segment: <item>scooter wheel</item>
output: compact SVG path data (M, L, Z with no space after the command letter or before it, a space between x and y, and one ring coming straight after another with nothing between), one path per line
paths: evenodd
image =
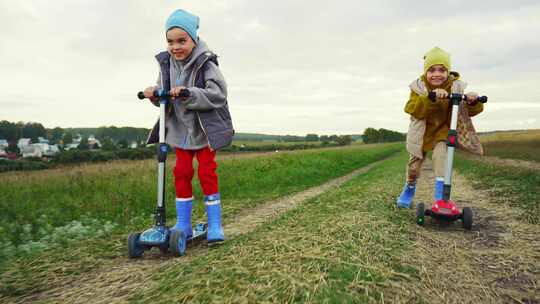
M425 207L424 203L418 203L416 207L416 221L417 225L422 226L424 225L425 221Z
M472 209L469 207L464 207L462 213L462 224L463 228L467 230L471 230L473 222L473 216Z
M185 253L187 240L185 235L183 231L179 230L173 230L170 236L169 241L169 248L171 252L174 256L183 256Z
M140 233L130 233L127 240L128 253L128 257L131 258L139 258L143 255L144 251L144 250L143 246L139 244L139 241Z

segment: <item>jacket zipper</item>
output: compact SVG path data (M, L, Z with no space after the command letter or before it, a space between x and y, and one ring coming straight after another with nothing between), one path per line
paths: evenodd
M203 125L198 111L195 111L196 114L198 118L201 128L207 139L208 146L209 146L212 151L213 151L213 149L209 141L209 138L207 133ZM193 82L192 83L192 87L195 87L196 83L195 85L196 78L200 70L204 64L208 61L209 57L207 57L197 68L197 69L194 74Z

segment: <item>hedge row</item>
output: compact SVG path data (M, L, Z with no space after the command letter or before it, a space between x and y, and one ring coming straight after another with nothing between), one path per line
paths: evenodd
M12 171L33 170L37 170L46 169L51 167L51 165L47 163L39 161L19 160L0 159L0 172Z
M134 149L123 149L111 151L103 151L81 150L75 150L65 151L56 155L52 160L53 163L60 164L65 164L87 162L99 162L120 159L129 159L133 160L138 159L145 159L153 157L155 154L154 148L138 148Z
M221 150L221 151L228 152L252 151L256 152L261 151L265 151L288 150L298 150L311 149L325 147L340 146L336 143L324 143L322 144L298 144L286 145L274 144L251 146L245 146L243 147L235 145L234 144L228 147Z
M123 149L112 151L73 150L68 151L64 151L58 154L48 162L42 160L38 158L31 158L16 160L12 160L0 159L0 172L12 171L33 170L47 169L59 164L73 164L87 162L101 162L119 159L128 159L132 160L141 159L146 159L154 157L155 153L154 148L139 148L135 149Z

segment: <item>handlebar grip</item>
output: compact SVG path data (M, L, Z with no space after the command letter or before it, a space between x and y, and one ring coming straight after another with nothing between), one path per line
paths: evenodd
M436 93L432 91L431 90L428 94L428 98L433 102L437 101L436 100Z
M155 92L154 90L153 96L156 98L169 98L171 97L169 93L170 92L165 92L156 90ZM184 98L188 98L190 95L190 91L187 89L182 89L181 91L180 89L179 97ZM141 90L139 93L138 91L137 97L142 100L146 98L144 95L144 94Z
M186 98L190 96L190 91L187 89L182 89L181 91L180 89L179 97Z
M433 102L437 101L436 100L436 93L432 91L431 90L428 94L428 98ZM486 96L479 96L477 99L477 101L481 103L485 103L488 101L488 97ZM459 96L465 99L466 97L465 95L457 94ZM455 94L450 94L453 95L457 95Z

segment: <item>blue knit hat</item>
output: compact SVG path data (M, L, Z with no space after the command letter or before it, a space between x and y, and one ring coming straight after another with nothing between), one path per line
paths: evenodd
M178 9L173 12L169 17L166 22L166 32L174 27L178 27L182 29L187 32L195 43L197 43L197 31L199 27L199 17L192 14L182 9Z

